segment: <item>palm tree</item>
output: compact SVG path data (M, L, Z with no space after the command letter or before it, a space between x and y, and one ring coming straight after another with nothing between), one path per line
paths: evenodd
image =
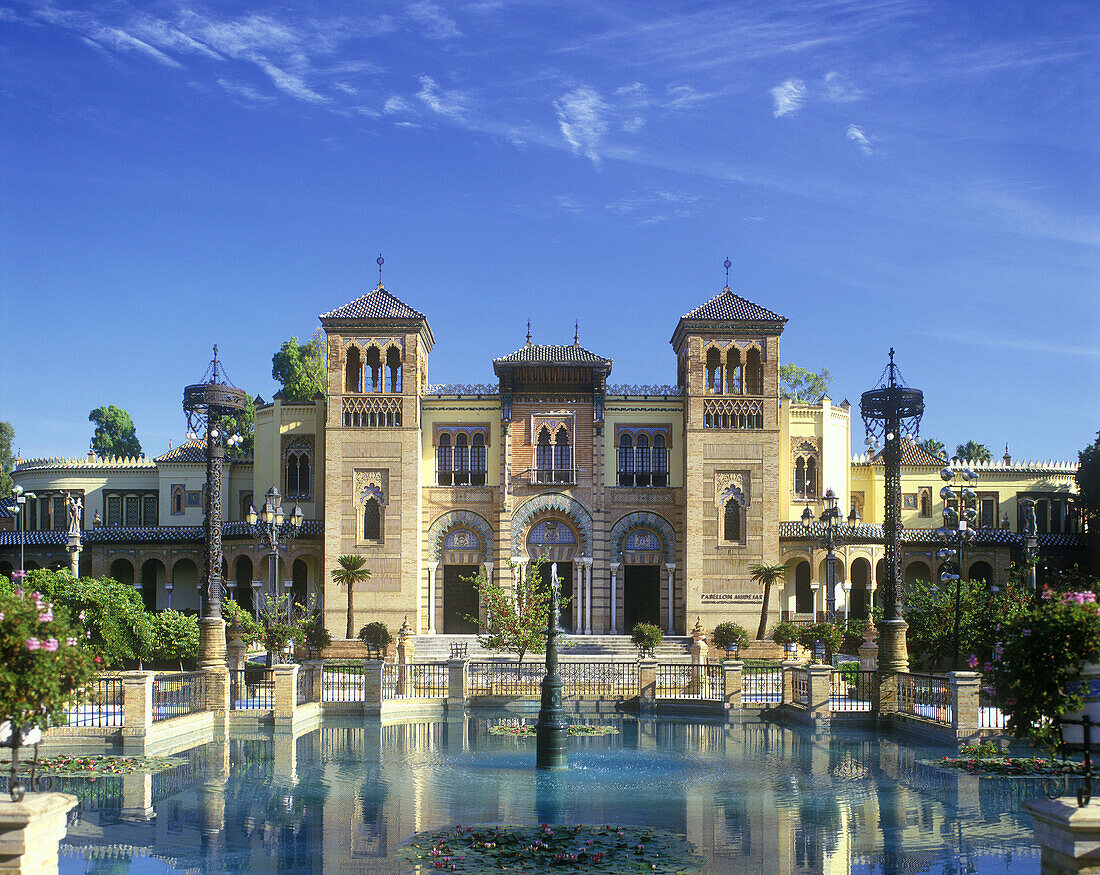
M759 624L756 636L756 640L763 640L766 634L767 614L771 587L777 582L785 581L788 571L786 564L773 564L757 563L749 566L752 581L764 584L763 599Z
M946 458L947 454L946 447L942 442L932 438L928 438L920 443L921 447L930 454L937 457Z
M335 584L347 586L347 617L346 638L350 640L355 637L355 626L353 614L353 586L371 579L371 571L365 567L366 558L358 554L346 554L338 557L339 567L330 571Z
M989 449L983 444L970 440L963 444L958 445L956 449L956 458L962 462L988 462L992 461L992 455Z

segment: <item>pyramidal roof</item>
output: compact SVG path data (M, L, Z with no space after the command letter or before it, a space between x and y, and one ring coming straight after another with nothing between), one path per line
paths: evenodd
M721 293L693 310L683 315L681 319L698 320L736 320L774 322L787 322L786 317L779 315L733 293L727 286Z
M411 320L426 319L424 315L402 302L379 284L376 289L338 308L321 315L319 319L388 319Z
M494 364L499 363L588 364L611 365L613 361L600 356L576 344L570 345L544 345L528 344L508 355L494 359Z

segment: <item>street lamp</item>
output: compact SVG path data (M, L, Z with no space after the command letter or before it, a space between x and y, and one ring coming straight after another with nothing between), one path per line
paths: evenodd
M261 538L266 545L270 556L270 565L272 597L278 598L278 551L285 541L296 537L299 533L304 519L304 515L299 505L295 504L288 521L285 517L278 489L273 485L265 495L266 502L259 514L251 504L245 516L246 521L252 528L257 538ZM289 595L288 597L288 623L290 619ZM289 527L284 526L285 521L291 522ZM254 606L258 617L258 608Z
M941 583L955 583L955 598L953 632L954 656L953 665L955 670L959 669L959 651L963 554L964 546L974 540L975 530L977 494L970 485L978 480L978 474L967 467L957 472L945 466L939 474L947 485L941 488L940 496L945 502L943 514L944 525L935 530L935 535L946 545L937 551L937 557L942 561ZM955 488L955 477L960 477L963 483L957 494ZM950 506L952 501L957 502L957 507Z
M20 557L20 578L25 574L24 555L24 534L26 526L24 508L28 499L34 500L38 497L32 492L25 492L22 486L16 484L11 488L11 493L15 501L15 506L13 510L16 515L19 531Z
M830 486L823 497L823 509L819 521L825 525L824 534L819 537L819 543L827 550L826 565L826 620L830 622L835 618L835 571L836 565L835 548L844 542L837 529L844 523L843 513L838 506L838 497ZM815 518L812 509L807 504L801 518L804 527L808 532ZM847 524L850 528L856 526L862 521L853 503L851 511L847 518Z

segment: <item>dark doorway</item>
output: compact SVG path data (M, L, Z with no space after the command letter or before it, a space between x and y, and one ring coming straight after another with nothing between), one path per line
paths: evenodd
M305 560L301 558L294 559L292 567L292 584L291 593L293 604L307 607L308 579L308 569Z
M468 617L479 617L479 605L477 591L468 579L478 574L478 565L445 565L443 579L443 633L448 634L477 634L479 625Z
M660 627L660 565L625 565L623 598L624 602L624 628L627 633L631 632L637 623L650 623Z
M162 583L164 579L164 568L162 563L155 559L150 559L145 562L142 568L142 586L141 593L144 604L147 611L155 611L158 583Z
M573 585L573 563L558 561L556 567L559 584L559 628L571 634L574 630L573 618L576 605L571 601L566 604L566 599L572 599L574 594ZM547 561L541 567L541 576L549 588L554 563Z

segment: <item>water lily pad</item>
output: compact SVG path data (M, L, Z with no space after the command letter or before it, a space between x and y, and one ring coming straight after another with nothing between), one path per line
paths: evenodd
M518 737L535 737L537 727L533 724L499 724L489 727L489 733L493 735L502 735ZM615 734L619 734L620 730L612 726L580 724L575 724L568 727L568 736L599 736Z
M37 774L44 775L87 776L110 775L121 775L137 773L151 774L184 764L185 760L173 757L98 755L73 755L61 754L56 756L39 758L37 766ZM20 772L30 772L33 763L29 758L19 761Z

